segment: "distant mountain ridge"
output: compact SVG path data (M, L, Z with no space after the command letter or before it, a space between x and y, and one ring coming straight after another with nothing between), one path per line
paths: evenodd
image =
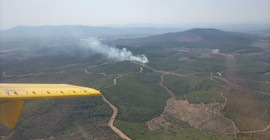
M44 26L19 26L6 30L1 30L0 33L1 37L5 39L6 38L35 38L40 37L38 38L59 37L68 37L77 38L93 36L100 36L119 35L150 35L164 33L174 31L179 31L179 29L165 28L162 29L158 28L127 28L105 27L86 26L80 25L70 25L52 26L46 25Z
M174 32L157 35L155 35L143 38L131 39L121 39L114 42L115 45L127 45L142 46L175 47L181 47L181 46L193 48L202 48L219 49L223 52L230 52L242 50L249 51L261 51L261 49L251 46L252 42L257 40L257 36L243 33L233 32L228 32L212 28L196 28L181 32Z
M184 38L189 39L187 38L192 39L196 37L202 37L205 39L212 37L212 38L216 38L228 36L232 36L234 37L238 36L244 38L245 38L250 35L242 33L231 32L227 32L220 30L212 28L196 28L188 30L181 32L173 32L157 35L155 35L143 38L131 39L126 39L118 40L118 42L125 41L130 41L135 40L132 42L139 42L136 40L139 40L145 42L154 42L159 41L157 42L167 41L184 42ZM179 39L181 40L178 40Z
M199 48L218 49L222 52L227 53L235 52L240 53L244 53L264 51L260 48L252 46L252 43L258 41L259 35L254 35L242 33L234 32L229 32L216 29L212 28L195 28L185 31L179 32L180 29L175 29L167 28L169 29L151 28L125 28L103 27L86 26L78 25L63 25L61 26L19 26L8 30L4 30L0 31L0 37L2 41L9 40L18 39L45 38L45 39L49 38L55 40L63 38L73 38L77 39L86 38L93 36L98 37L105 38L104 42L114 45L118 46L125 45L132 47L133 46L141 46L172 47L178 47ZM107 37L114 41L106 41ZM125 39L118 39L120 38L127 38Z

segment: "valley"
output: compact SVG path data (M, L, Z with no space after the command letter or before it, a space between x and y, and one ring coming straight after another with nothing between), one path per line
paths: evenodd
M78 47L79 40L74 39L71 45L65 46L66 39L59 39L57 44L63 44L52 53L47 53L54 49L50 47L37 47L31 51L40 52L39 56L32 55L26 56L19 55L22 50L8 51L16 48L6 45L6 49L1 50L1 82L14 83L64 83L85 86L97 89L102 92L103 97L87 98L39 100L26 101L17 125L14 130L9 130L0 124L0 135L2 139L118 139L193 139L197 138L211 140L233 140L264 139L270 137L270 104L269 87L270 57L269 37L221 31L216 29L192 29L182 32L157 35L142 38L107 40L107 44L114 45L119 48L126 48L136 55L143 54L148 58L149 63L142 63L135 61L117 61L96 53L92 53L87 49ZM40 43L29 40L24 40L15 45L22 43L26 46ZM47 40L47 44L53 44L56 42ZM8 40L1 44L10 44ZM235 36L241 40L234 40Z

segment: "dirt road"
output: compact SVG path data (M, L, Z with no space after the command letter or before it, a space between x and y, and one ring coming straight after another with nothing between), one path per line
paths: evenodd
M6 73L8 72L2 72L2 77L6 78L19 77L33 76L39 76L45 73L42 72L36 73L22 74L13 74L11 75Z
M143 67L140 67L140 73L144 72L143 71Z
M263 132L267 131L270 127L270 125L267 126L267 127L261 130L248 131L242 132L238 132L244 134L257 133Z
M118 135L123 139L126 140L132 140L129 137L120 130L114 126L114 122L118 113L118 111L117 107L116 107L107 100L103 94L102 93L102 98L104 101L106 103L112 108L113 112L113 113L109 121L108 126ZM115 79L114 77L113 84L113 85L108 86L104 88L103 89L111 87L116 85L117 83L117 79L121 77L123 75L121 75L117 76Z
M169 72L161 70L157 70L145 64L137 62L131 61L133 63L142 67L144 67L150 69L155 72L163 74L168 74L178 76L182 76L186 77L189 75L187 74L182 74L171 72Z
M175 94L170 91L167 87L168 87L163 85L163 81L165 80L163 79L163 75L160 76L161 77L161 80L159 84L161 86L170 94L171 97L170 99L175 99ZM168 100L170 100L168 99Z

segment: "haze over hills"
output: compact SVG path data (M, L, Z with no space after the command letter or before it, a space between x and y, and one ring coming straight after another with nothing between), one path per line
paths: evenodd
M185 27L186 26L179 26L181 27L175 26L176 27L170 26L159 26L154 27L152 26L126 26L128 27L122 26L117 27L111 26L94 26L72 25L66 25L58 26L46 25L44 26L18 26L10 29L4 30L0 30L1 38L6 39L11 38L9 39L24 38L54 38L82 38L91 36L95 36L102 37L108 39L126 38L127 37L131 38L138 37L143 37L171 32L177 32L186 30L191 28L189 26ZM244 26L236 25L232 25L228 27L216 26L216 28L221 29L228 31L244 32L264 35L265 34L269 34L269 26L265 25L242 25ZM250 31L248 29L254 29Z
M124 47L135 55L143 54L149 59L149 63L142 63L131 61L112 60L106 55L81 46L81 37L98 34L98 30L106 35L107 31L100 28L91 32L92 28L84 31L84 27L66 30L63 25L59 30L50 27L41 27L34 30L23 28L21 32L16 28L2 32L10 37L19 32L18 39L1 38L1 74L0 78L1 82L16 83L66 83L90 87L100 90L106 99L118 109L118 113L113 124L127 136L132 139L179 139L226 140L267 139L270 135L270 98L269 94L270 64L270 38L265 36L223 31L211 28L197 28L179 32L173 32L131 39L108 39L102 37L97 44L101 46L111 47L121 51ZM108 123L114 111L101 96L94 98L86 98L55 100L45 100L27 101L22 111L18 124L14 130L9 130L0 124L0 136L11 139L120 139L119 135L113 131ZM132 33L132 30L118 29L112 35L118 36L119 34ZM19 38L24 32L29 32L29 38ZM67 34L68 38L54 38L55 29L57 37ZM80 36L72 36L72 32L79 30ZM141 28L135 34L141 33ZM49 28L53 30L44 30Z
M109 37L113 38L113 36L124 37L122 36L128 37L129 34L132 37L149 35L158 34L175 31L180 31L180 29L174 28L155 28L149 27L141 28L129 27L125 28L105 27L86 26L76 25L71 25L55 26L51 26L47 25L49 26L20 26L5 30L0 31L1 38L6 39L11 38L9 39L24 38L34 38L32 37L39 38L83 38L91 36L105 37Z

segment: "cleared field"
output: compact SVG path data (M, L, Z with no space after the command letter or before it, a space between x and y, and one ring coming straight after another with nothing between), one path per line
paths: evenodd
M200 139L201 140L232 140L235 138L232 136L217 136L213 134L205 132L192 128L171 127L170 127L167 129L159 129L151 131L150 131L142 124L133 122L123 121L117 121L116 124L117 127L121 128L123 132L124 132L134 139L143 140L167 140L165 139L177 140L181 139L188 140Z

